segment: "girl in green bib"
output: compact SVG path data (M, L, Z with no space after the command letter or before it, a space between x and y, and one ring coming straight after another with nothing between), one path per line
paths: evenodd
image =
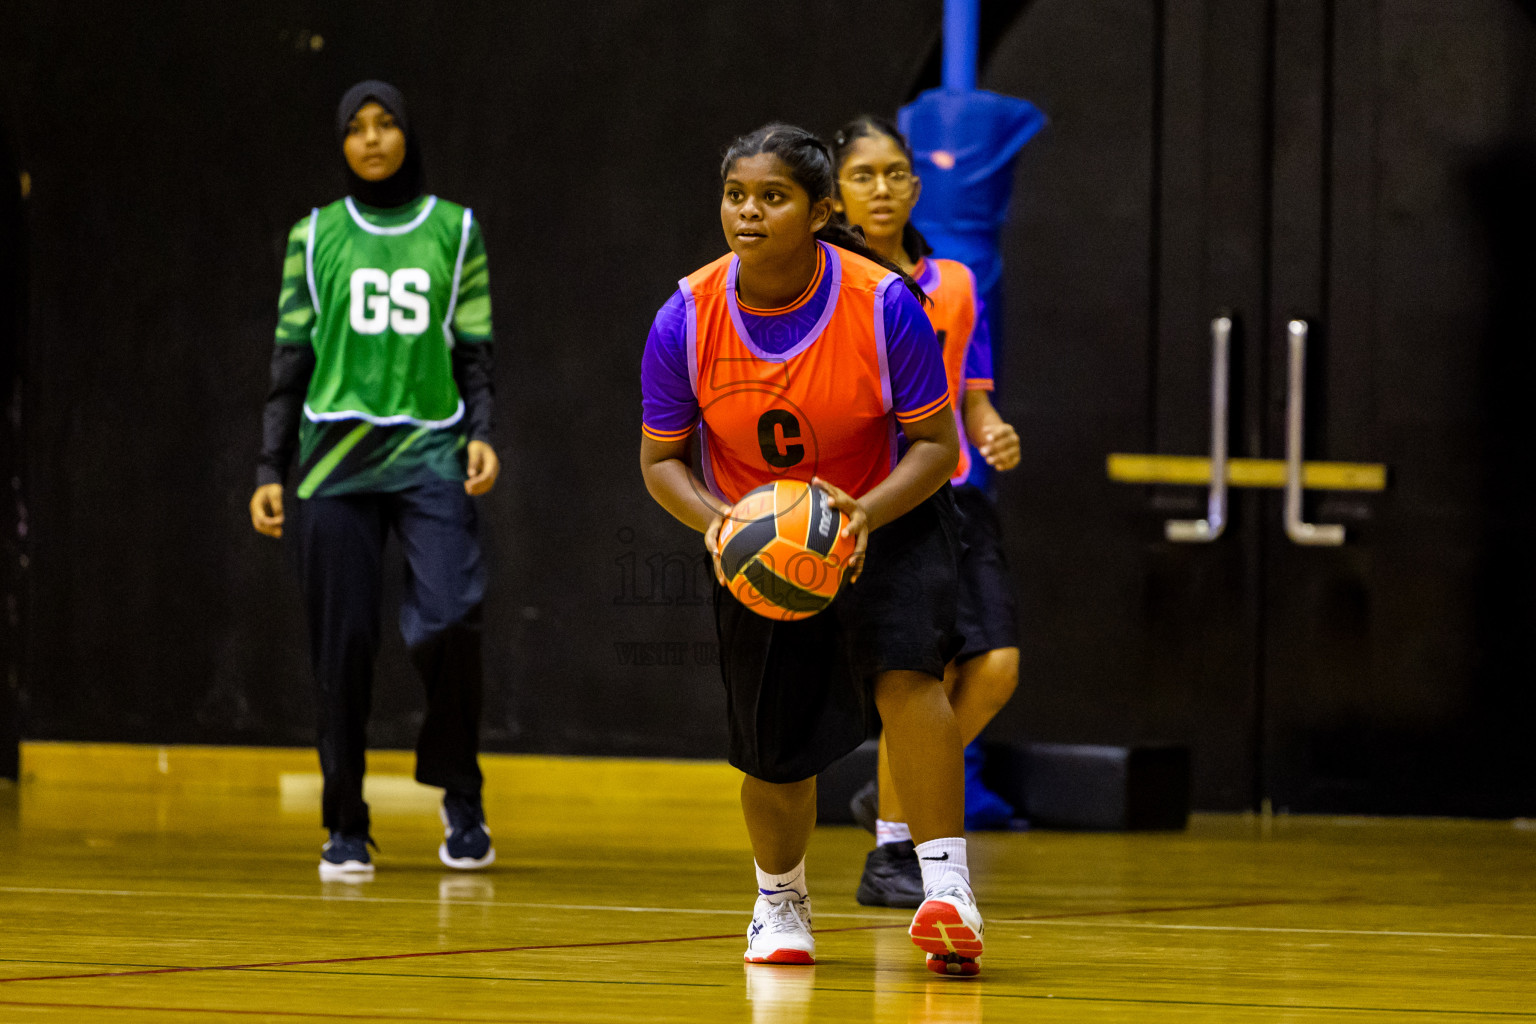
M491 490L500 464L489 442L492 422L492 334L486 258L481 231L469 209L423 192L420 154L402 95L386 82L366 81L346 92L337 111L337 128L346 167L349 195L302 218L289 234L257 483L249 508L256 531L275 538L284 535L283 481L297 448L295 529L318 695L319 754L324 777L323 822L330 834L319 865L322 877L366 877L373 872L369 815L362 788L374 660L378 651L382 548L392 529L405 555L407 582L399 626L426 688L427 711L417 743L417 781L444 789L442 862L466 870L489 865L495 857L483 814L478 749L482 695L481 606L485 582L473 497Z

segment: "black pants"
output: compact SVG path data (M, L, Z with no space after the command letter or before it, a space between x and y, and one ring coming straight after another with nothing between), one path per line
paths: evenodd
M957 617L959 631L964 635L964 646L957 657L962 662L993 650L1020 647L1020 637L1012 576L1002 545L1002 528L995 505L985 492L974 486L963 485L955 489L956 502L962 516L961 535L964 551L959 563Z
M961 526L949 484L912 510L869 536L864 572L821 613L803 620L782 623L757 615L724 589L716 586L716 622L730 733L728 757L731 764L752 777L774 783L796 782L819 773L867 739L875 719L874 685L881 672L918 671L939 680L963 643L956 629L956 584Z
M362 792L374 665L380 642L382 552L389 529L398 536L406 561L406 595L400 611L400 629L425 686L427 709L417 742L416 779L423 784L478 795L483 781L477 760L482 699L481 606L485 583L474 505L460 483L435 479L406 491L311 498L298 504L298 556L307 609L312 665L318 688L318 748L324 780L323 819L326 829L361 835L369 831L369 813Z

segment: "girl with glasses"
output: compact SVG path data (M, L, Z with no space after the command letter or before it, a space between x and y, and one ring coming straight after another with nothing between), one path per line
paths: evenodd
M1018 435L993 406L988 395L993 388L990 341L973 275L962 263L931 257L931 250L909 218L922 192L909 144L897 127L886 119L865 115L846 124L835 136L834 155L838 176L837 211L862 231L872 250L916 279L933 302L927 309L941 347L956 427L994 470L1012 470L1021 459ZM966 751L966 821L969 828L1008 822L1013 810L981 785L978 734L1010 698L1017 684L1019 655L1015 605L996 511L986 492L974 483L970 449L962 442L958 466L951 478L961 515L964 553L959 566L958 628L965 642L946 674L946 686ZM924 898L922 871L909 828L905 794L890 770L888 743L881 737L875 848L869 855L856 897L863 905L918 906Z

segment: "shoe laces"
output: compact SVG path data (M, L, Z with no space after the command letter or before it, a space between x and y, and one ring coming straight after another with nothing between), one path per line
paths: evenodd
M809 915L809 907L802 908L798 900L786 899L773 904L765 920L765 930L771 934L809 930L809 926L806 920Z
M976 903L973 893L964 884L953 883L936 889L929 898L950 898L974 907Z
M328 840L322 847L323 852L335 851L338 855L345 854L351 859L368 860L368 846L378 850L378 845L370 835L361 835L332 832Z

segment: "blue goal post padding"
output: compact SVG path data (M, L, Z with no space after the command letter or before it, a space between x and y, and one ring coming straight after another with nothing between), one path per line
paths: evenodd
M1012 192L1014 156L1047 123L1044 114L1028 101L981 90L954 92L939 89L927 91L899 111L899 125L912 147L924 191L911 219L933 247L936 255L965 263L977 277L978 290L984 295L992 291L1001 276L999 241Z
M914 150L915 170L922 182L921 199L913 210L912 221L933 248L936 256L966 263L975 276L993 346L994 377L1004 378L1003 297L1000 239L1012 192L1014 159L1021 148L1046 125L1046 116L1029 101L985 91L936 89L925 92L898 112L898 124ZM990 492L993 472L973 446L970 482Z

